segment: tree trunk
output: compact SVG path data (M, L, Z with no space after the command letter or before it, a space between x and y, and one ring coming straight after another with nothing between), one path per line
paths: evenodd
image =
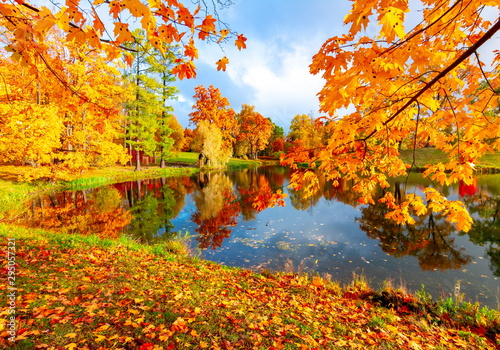
M136 164L135 171L141 171L140 159L140 155L139 151L136 150Z
M160 162L160 168L164 168L166 167L165 160L162 156Z

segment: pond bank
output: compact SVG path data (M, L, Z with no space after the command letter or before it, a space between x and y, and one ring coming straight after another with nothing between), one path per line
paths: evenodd
M350 284L343 286L316 276L288 274L255 273L177 254L164 245L142 246L125 238L114 241L88 236L58 234L12 227L0 223L0 232L3 247L14 241L16 251L15 310L16 335L13 349L25 349L44 344L71 349L113 349L117 343L131 349L312 349L316 348L341 349L416 349L495 349L499 344L500 319L497 311L460 302L459 298L435 302L426 299L425 291L420 292L420 300L388 285L381 291L371 291L363 278L357 277ZM8 347L8 328L1 328L0 346ZM8 316L5 312L1 317L5 323Z
M157 166L143 166L143 170L139 171L135 171L133 166L119 166L89 169L79 174L74 175L73 179L66 181L59 181L55 182L43 181L28 182L18 181L19 175L23 173L24 169L29 167L4 165L0 165L0 220L4 217L4 213L9 210L22 210L23 204L33 196L50 192L66 190L75 190L96 187L116 183L144 179L148 179L162 177L186 175L197 173L200 169L196 167L197 153L184 152L180 152L177 156L169 159L168 162L169 166L165 168L160 168ZM258 166L271 163L271 161L259 161L236 159L230 159L228 166L229 169L234 169Z

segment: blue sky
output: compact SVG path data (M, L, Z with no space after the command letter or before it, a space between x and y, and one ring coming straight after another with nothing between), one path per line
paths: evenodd
M312 113L317 117L319 104L316 95L322 87L322 79L309 73L309 65L314 55L325 40L348 30L343 24L343 19L350 9L350 3L345 0L234 0L235 4L230 8L219 11L220 18L230 25L231 29L246 36L247 49L240 51L230 42L223 46L224 52L218 45L201 43L199 47L200 58L196 63L198 70L197 79L177 81L175 85L180 89L179 100L173 102L174 113L185 128L189 125L188 114L192 111L194 88L199 85L213 85L221 90L222 95L227 97L233 109L238 113L243 103L254 105L256 110L287 130L291 120L295 115ZM216 70L215 61L226 55L230 61L226 72Z

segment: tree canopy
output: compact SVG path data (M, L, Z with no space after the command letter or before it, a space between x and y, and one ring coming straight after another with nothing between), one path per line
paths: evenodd
M210 12L207 2L198 0L193 2L195 7L176 0L151 0L146 3L140 0L99 0L86 2L79 0L65 1L65 7L52 2L52 9L45 6L37 6L33 1L25 0L0 0L0 16L3 20L3 25L15 36L7 46L13 60L36 70L37 59L43 58L43 44L48 33L56 27L63 32L66 40L79 44L85 44L95 49L105 51L109 60L124 54L130 65L133 59L132 52L123 45L134 41L133 29L128 21L132 19L135 25L145 30L148 41L161 52L165 52L169 46L176 43L180 45L182 54L178 56L176 64L172 71L179 79L196 77L196 67L194 62L199 56L194 39L219 43L232 39L239 50L246 48L244 36L230 30L225 23L218 21L217 11ZM229 60L224 55L216 64L218 70L225 70ZM230 6L226 1L212 0L222 7Z
M500 30L500 20L496 17L494 24L486 20L484 14L490 11L499 11L499 1L467 0L445 1L423 0L419 12L410 7L418 4L397 0L355 0L343 22L350 27L348 33L328 39L313 58L310 68L311 74L320 74L326 82L319 93L320 109L328 126L329 138L323 146L305 151L299 150L287 156L284 163L293 166L298 162L307 162L311 168L319 168L330 180L351 179L356 183L353 189L359 194L359 203L373 203L372 193L376 186L388 187L387 177L403 176L413 169L415 162L407 164L399 158L401 146L405 143L412 148L424 144L444 151L448 157L446 161L426 167L424 174L438 186L462 181L470 184L477 159L487 153L499 150L500 120L494 112L500 101L499 50L492 52L492 62L486 62L479 49ZM433 186L425 189L422 194L412 193L399 200L389 193L379 200L392 210L385 215L399 223L414 223L413 215L423 215L430 211L441 212L460 229L469 230L472 221L462 202L449 200ZM310 170L295 176L293 186L314 191L317 176ZM413 17L420 16L415 27L409 30L405 29L406 15L411 11Z

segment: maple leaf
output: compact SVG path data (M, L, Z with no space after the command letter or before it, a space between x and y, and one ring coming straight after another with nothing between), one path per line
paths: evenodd
M193 38L191 38L189 42L185 47L184 55L188 57L192 60L198 58L198 51L195 46Z
M124 7L128 9L131 14L135 17L142 17L147 15L150 11L148 7L143 3L139 0L122 0L122 3Z
M160 38L169 44L170 44L174 41L179 41L180 39L179 33L177 29L172 25L170 24L166 25L162 24L158 29L158 34Z
M176 65L172 70L172 74L176 75L180 80L184 79L185 78L189 79L195 77L196 75L196 70L195 72L196 67L192 61L186 61L188 62L183 62Z
M229 34L229 30L228 29L224 29L219 32L220 36L219 40L216 42L218 43L222 42L226 37Z
M247 39L247 38L240 34L239 36L238 34L236 41L235 39L235 44L239 50L244 49L246 49L246 45L245 43Z
M203 21L201 25L200 30L198 34L198 37L202 40L204 40L209 36L216 31L215 22L217 21L210 15L208 15Z
M218 72L219 71L221 70L224 71L226 70L226 66L229 62L229 61L225 56L216 62Z
M180 23L184 23L185 25L193 30L194 30L194 18L193 16L187 8L181 4L179 4L179 10L177 11L178 19Z
M121 1L114 0L116 1L111 1L109 4L109 13L113 15L111 16L115 19L118 19L120 14L122 10L121 3Z
M126 23L116 22L114 24L114 31L113 31L116 38L117 43L121 44L122 43L129 41L134 41L133 35L132 34L128 28L129 26L130 25Z
M392 42L396 34L400 38L404 38L405 34L403 23L404 23L404 13L408 11L408 9L405 10L394 7L388 7L385 12L381 15L379 19L379 23L382 24L382 31L386 37L388 42Z

